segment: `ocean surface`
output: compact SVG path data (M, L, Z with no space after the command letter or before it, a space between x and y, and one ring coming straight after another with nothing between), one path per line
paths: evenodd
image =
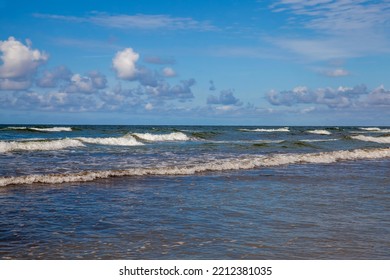
M286 127L204 126L82 126L0 125L0 259L390 259L390 127Z

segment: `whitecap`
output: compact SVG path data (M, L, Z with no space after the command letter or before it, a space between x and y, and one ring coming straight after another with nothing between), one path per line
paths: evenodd
M56 184L72 182L84 182L111 177L134 176L167 175L190 175L203 172L249 169L264 167L274 167L291 164L320 164L333 163L339 161L346 161L385 158L390 158L390 148L385 148L381 149L358 149L349 151L347 150L317 153L295 154L278 154L254 156L248 156L240 158L213 159L188 165L170 166L140 167L121 170L87 171L73 173L51 174L35 174L20 176L0 177L0 186L23 184L43 183L50 184Z
M361 135L357 135L355 136L351 136L351 138L356 139L362 141L373 142L385 144L389 144L390 142L390 136L377 137Z
M72 128L70 127L55 127L43 128L31 127L27 129L36 131L47 132L68 132L72 131Z
M125 146L133 146L144 145L144 144L138 141L133 137L130 135L126 135L128 136L119 137L93 138L82 137L78 138L76 138L85 143L92 144L104 145Z
M251 129L239 129L240 131L253 132L288 132L290 131L288 127L282 127L284 128L268 129L261 128Z
M313 134L325 135L329 135L332 133L326 130L309 130L305 132Z
M84 146L82 142L76 139L70 139L48 140L33 140L29 140L21 141L0 141L0 152L3 153L15 151L35 151L39 150L43 151L52 150L58 150L75 147L80 147Z
M148 141L153 142L173 141L187 141L191 139L185 134L181 132L171 132L173 133L165 134L161 134L141 133L135 133L131 134L139 139Z

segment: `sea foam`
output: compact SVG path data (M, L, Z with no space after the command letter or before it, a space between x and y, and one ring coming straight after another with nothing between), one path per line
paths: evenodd
M58 150L75 147L81 147L85 145L79 140L75 139L68 139L50 140L44 139L46 140L10 141L0 141L0 153L3 153L15 151L35 151L39 150L43 151L52 150Z
M356 139L362 141L373 142L385 144L389 144L390 142L390 136L375 137L371 136L359 135L355 135L357 136L351 136L351 138Z
M375 133L390 133L390 129L383 129L376 127L362 127L358 129L368 132Z
M292 164L323 164L332 163L340 161L363 160L367 159L390 158L390 148L384 148L382 149L358 149L349 151L347 150L328 152L299 154L278 154L254 156L249 156L238 158L215 159L207 160L193 164L174 166L168 166L142 167L119 170L91 171L86 171L74 173L52 174L34 174L22 176L0 177L0 186L23 184L43 183L50 184L56 184L74 182L85 182L112 177L131 176L170 175L190 175L203 172L249 169L265 167L274 167Z
M288 132L290 131L288 127L282 127L284 128L270 129L257 128L255 129L239 129L240 131L253 132Z
M116 137L96 138L90 138L84 137L76 138L85 143L92 144L105 145L126 146L133 146L144 145L144 144L138 141L133 137L130 135L125 135L127 136L120 137L114 138Z
M309 130L305 132L313 134L325 135L329 135L332 133L326 130Z
M132 135L139 139L152 142L174 141L187 141L191 139L185 134L181 132L171 132L173 133L165 134L161 134L141 133L133 133Z

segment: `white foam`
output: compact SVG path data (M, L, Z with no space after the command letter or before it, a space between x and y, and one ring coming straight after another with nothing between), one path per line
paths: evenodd
M49 150L59 150L74 147L80 147L84 146L82 142L78 140L74 139L46 140L48 139L42 140L30 140L23 141L0 141L0 152L3 153L15 151L35 151L40 150L44 151Z
M88 138L86 137L76 138L85 143L92 144L105 145L126 146L133 146L144 145L144 144L136 140L133 136L129 135L121 137L114 138L116 137L98 138Z
M328 142L333 141L337 141L340 139L335 139L336 138L332 139L303 139L298 141L307 142Z
M0 186L40 183L55 184L71 182L83 182L112 177L131 176L164 175L188 175L210 171L218 171L248 169L263 167L272 167L291 164L318 164L333 163L339 161L390 158L390 148L383 149L358 149L350 151L338 151L317 153L297 154L276 154L264 156L249 156L241 158L213 159L189 165L171 166L159 166L147 168L142 167L120 170L92 171L85 171L76 173L56 174L48 174L46 175L40 174L12 177L0 177Z
M359 129L367 132L376 133L390 133L390 129L383 129L376 127L361 127L363 128L359 128Z
M361 129L359 130L370 131L380 131L381 129L377 127L363 127L358 129Z
M288 127L283 127L285 128L269 129L258 128L254 129L239 129L240 131L257 132L288 132L290 131Z
M332 133L326 130L309 130L305 132L313 134L325 135L329 135Z
M376 137L361 135L357 135L355 136L351 136L351 138L356 139L362 141L373 142L385 144L390 144L390 136Z
M46 128L42 128L30 127L32 128L28 128L28 129L36 131L49 132L62 132L66 131L67 132L72 131L72 128L70 127L54 127Z
M173 141L187 141L191 139L185 134L181 132L171 132L173 133L165 134L160 134L140 133L134 133L131 135L135 136L140 139L143 140L154 142Z

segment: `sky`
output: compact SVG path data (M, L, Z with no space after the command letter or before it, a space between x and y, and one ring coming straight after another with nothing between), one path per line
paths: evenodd
M390 1L340 0L277 0L273 1L251 0L164 0L61 1L57 0L0 0L0 124L120 124L161 125L165 124L202 125L390 125Z

